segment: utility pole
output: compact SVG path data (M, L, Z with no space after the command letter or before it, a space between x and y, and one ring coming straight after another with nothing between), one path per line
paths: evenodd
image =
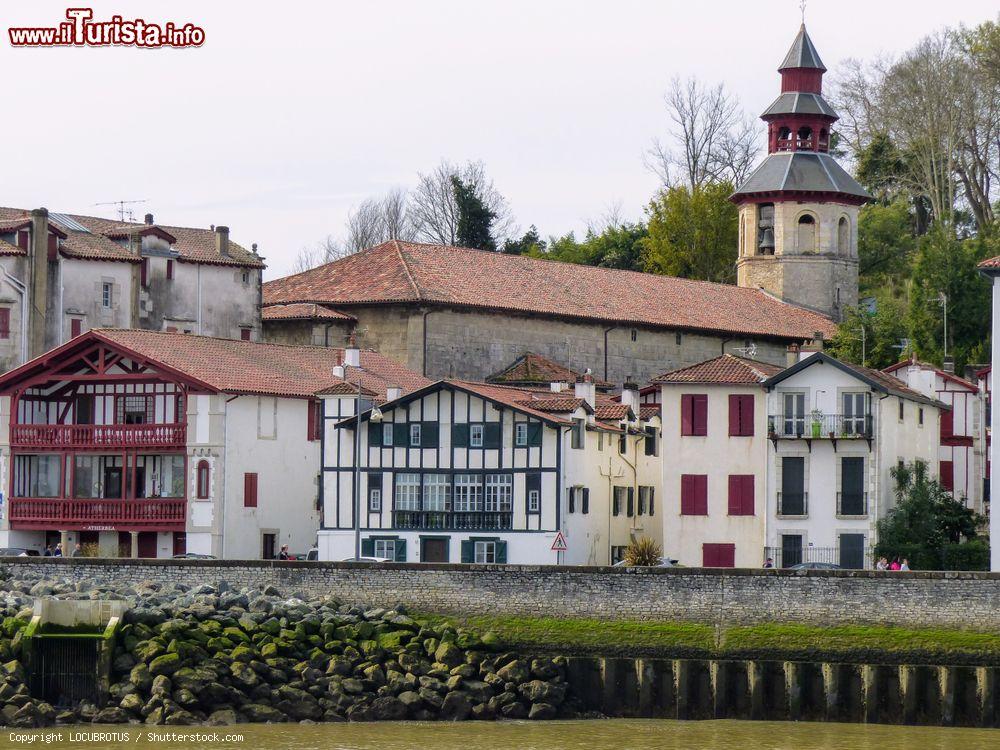
M947 295L944 291L940 291L938 297L938 303L943 307L943 354L942 359L947 361L948 355L948 299Z

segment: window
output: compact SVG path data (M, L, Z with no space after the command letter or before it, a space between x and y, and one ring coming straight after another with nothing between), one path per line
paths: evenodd
M683 338L682 333L678 332L675 335L675 344L679 347L682 343Z
M415 473L401 473L396 476L395 493L395 510L400 511L420 511L420 501L421 479L420 475Z
M800 564L803 560L803 537L799 534L781 534L781 557L779 563L780 566L785 568Z
M631 331L631 341L636 343L637 339L637 330L633 329Z
M905 402L901 397L898 401L898 420L903 423L905 416Z
M655 426L646 426L644 429L645 434L644 443L644 454L647 456L658 456L658 432Z
M73 318L75 319L71 319L71 338L74 338L82 334L82 320L78 318Z
M572 429L571 438L571 448L576 449L581 449L584 447L585 423L585 419L576 418Z
M621 515L622 510L626 497L626 488L617 486L613 488L612 515L617 516Z
M950 408L941 410L940 429L940 437L942 440L954 437L954 419L953 412ZM989 414L988 409L986 414Z
M198 499L208 499L210 491L210 468L207 460L199 460L197 467L197 495Z
M480 448L484 446L484 424L469 424L469 446L472 447Z
M537 513L540 509L540 491L536 489L528 490L528 498L527 509L529 513Z
M804 478L805 459L801 457L782 457L781 462L781 490L778 496L778 515L793 515L798 516L806 514L806 502Z
M250 341L251 339L252 329L244 327L240 329L241 340L246 341Z
M10 339L10 308L0 307L0 339Z
M528 445L528 423L524 422L519 422L515 424L515 446L524 447Z
M759 205L758 215L757 246L753 254L768 255L774 255L775 250L774 227L774 205L771 203L764 203ZM787 139L787 128L783 128L786 133L783 139Z
M611 565L614 565L624 559L625 552L627 548L626 546L612 546L610 558Z
M412 423L409 427L409 447L421 447L421 429L422 425L419 423Z
M393 423L384 423L382 426L382 438L381 443L383 447L393 447Z
M497 562L496 557L496 541L476 541L474 544L474 560L476 564L492 564Z
M843 423L842 428L845 435L868 435L867 394L863 392L856 393L842 393L842 415Z
M804 435L805 419L805 393L784 393L782 397L783 407L782 434L786 436L800 436Z
M751 516L755 515L754 500L754 475L729 475L728 516Z
M918 409L918 426L922 427L924 423L924 410L921 406Z
M117 397L117 410L118 424L148 424L154 422L154 401L152 396L146 395L128 395Z
M258 477L257 473L245 473L244 478L244 507L256 508L258 504Z
M483 508L483 487L481 475L465 474L457 474L454 478L454 512L481 512Z
M645 508L649 516L655 515L654 496L655 488L651 486L644 486L639 488L640 496L640 502L643 503L642 498L645 493Z
M754 436L754 396L747 394L737 395L732 393L729 397L729 436Z
M382 474L369 474L367 478L368 498L368 508L370 512L381 512L382 506L382 500L381 496L382 490Z
M817 225L813 216L807 214L800 217L798 221L798 249L800 253L812 253L816 251L816 231Z
M423 480L423 510L435 512L448 512L450 508L451 485L449 476L445 474L425 474Z
M149 258L143 258L140 264L140 283L143 288L148 288L148 278Z
M580 488L581 498L581 514L589 514L589 488L584 487Z
M946 490L950 492L954 492L954 468L953 461L940 461L939 468L939 477L941 486Z
M512 476L508 474L487 474L485 478L485 511L490 512L510 512L512 508Z
M243 284L247 284L250 283L250 272L246 270L242 271L241 279Z
M597 430L597 448L599 452L603 452L604 448L604 432L601 430Z
M867 513L866 501L864 489L865 485L864 475L865 461L863 457L841 457L841 493L838 514L845 515L859 516Z
M681 436L707 436L707 394L684 394L681 398Z
M847 217L841 217L838 223L838 252L842 255L846 255L849 253L850 245L850 226Z
M112 307L113 301L113 282L102 282L102 307L108 309Z
M542 475L537 472L525 473L526 505L526 511L529 513L540 513Z
M171 258L166 261L166 277L168 280L172 280L174 276L174 262Z
M627 517L631 518L635 515L634 510L634 487L628 487L626 496L627 500L626 505L626 513Z
M627 433L628 427L627 423L621 423L619 425L621 432L618 439L618 451L620 455L625 456L627 453Z
M730 568L735 567L735 545L730 543L705 543L703 546L703 567L709 567Z
M707 475L694 475L686 474L681 476L681 515L708 515L707 496Z
M322 401L316 400L307 402L307 439L311 441L316 441L321 439L323 422L323 408Z
M375 539L373 549L375 557L384 558L391 560L396 560L396 539Z

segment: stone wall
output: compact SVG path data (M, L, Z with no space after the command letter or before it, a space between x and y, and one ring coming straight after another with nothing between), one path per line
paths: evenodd
M673 569L618 569L589 567L396 564L373 567L366 564L262 561L142 560L115 560L48 558L7 558L3 563L47 575L83 580L170 581L194 584L224 580L235 586L277 585L284 593L331 594L348 603L391 605L402 603L414 610L446 614L564 616L612 620L691 621L727 625L781 621L817 624L881 624L911 627L937 627L1000 631L1000 573L882 573L870 571L820 571Z

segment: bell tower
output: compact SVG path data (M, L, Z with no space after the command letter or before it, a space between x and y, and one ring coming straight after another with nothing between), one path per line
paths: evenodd
M778 70L781 76L781 93L760 117L767 124L768 156L730 198L739 206L739 246L737 274L738 286L760 288L785 301L822 313L839 322L847 308L858 304L857 223L859 208L872 197L829 154L831 127L839 118L822 96L822 78L826 70L803 24Z

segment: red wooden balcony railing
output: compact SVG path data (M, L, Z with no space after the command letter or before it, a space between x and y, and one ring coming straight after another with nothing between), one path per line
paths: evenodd
M105 499L11 498L8 515L11 528L58 530L184 531L187 504L185 498L154 498L129 500Z
M184 448L186 444L186 424L182 423L164 424L65 425L39 424L11 424L11 445L16 447L81 449L142 448Z

